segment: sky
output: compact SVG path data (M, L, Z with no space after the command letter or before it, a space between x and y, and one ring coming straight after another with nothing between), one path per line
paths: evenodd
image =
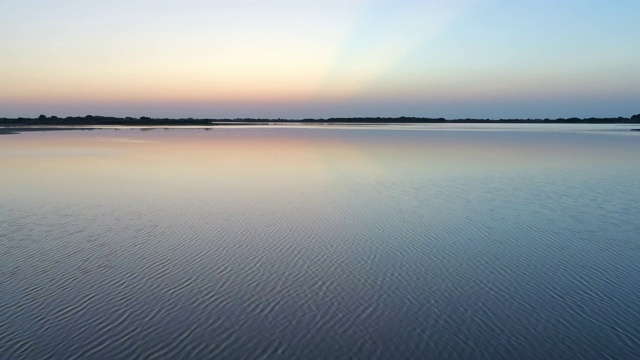
M0 117L73 116L85 115L218 118L311 118L381 116L407 116L461 118L495 118L626 117L640 113L640 0L429 0L419 1L397 0L223 0L154 0L0 0Z

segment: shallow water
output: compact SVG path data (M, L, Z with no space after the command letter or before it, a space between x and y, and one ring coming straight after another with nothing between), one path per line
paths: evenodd
M235 359L277 358L558 359L640 359L640 173L640 134L617 125L491 125L347 126L216 127L209 129L123 129L34 132L0 136L0 359L214 358Z

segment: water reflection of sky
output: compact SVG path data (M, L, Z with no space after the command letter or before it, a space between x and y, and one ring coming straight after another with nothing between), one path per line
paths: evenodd
M233 189L244 189L308 185L317 186L329 184L333 181L374 181L402 173L409 177L455 176L508 171L579 167L607 166L627 161L637 155L637 135L631 131L621 132L619 127L598 125L583 127L572 125L547 126L539 125L481 127L467 124L456 126L398 126L361 128L322 126L300 127L245 127L141 131L136 129L79 131L32 132L2 137L0 144L0 158L5 169L11 169L3 179L28 188L47 178L47 184L57 184L62 188L77 189L98 180L110 179L148 190L156 186L170 186L187 191L215 186Z
M392 358L394 354L470 356L476 354L498 354L497 359L532 353L531 358L560 358L568 351L580 353L582 359L600 351L622 359L638 348L634 342L612 342L622 328L637 334L638 258L638 191L640 134L619 137L618 132L556 131L552 128L480 130L459 127L412 131L405 127L316 127L258 127L140 131L135 129L81 131L29 132L0 138L0 260L0 304L8 316L0 320L9 335L0 339L0 345L41 358L58 350L64 359L80 350L114 358L131 348L148 355L159 349L201 357L219 350L222 358L256 358L278 344L293 358L344 358L356 347L367 358ZM349 340L344 349L333 350L322 340L335 336ZM30 338L32 346L22 350L14 339ZM201 339L180 334L202 334Z

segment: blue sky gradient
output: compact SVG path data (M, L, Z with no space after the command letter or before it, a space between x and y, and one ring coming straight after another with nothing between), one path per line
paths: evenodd
M0 8L0 116L87 115L236 118L243 117L297 118L343 116L414 116L460 118L532 118L629 116L640 112L640 2L588 0L539 1L487 0L411 1L355 0L237 1L88 1L4 0Z

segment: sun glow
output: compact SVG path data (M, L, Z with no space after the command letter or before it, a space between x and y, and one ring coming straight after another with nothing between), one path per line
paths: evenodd
M0 4L0 31L6 34L0 41L0 112L21 114L28 109L30 116L61 111L71 116L88 110L125 116L152 112L159 104L174 107L166 116L242 116L313 117L329 113L334 116L411 115L399 109L410 102L421 116L442 116L455 112L454 103L501 98L506 104L513 99L530 97L530 107L542 98L580 98L584 102L600 97L632 99L640 93L640 51L625 43L640 33L622 18L634 12L601 6L598 11L542 1L535 5L500 1L459 0L445 1L330 0L326 1L208 1L190 0L178 3L132 1L52 2L35 0ZM585 26L587 18L601 25L597 29L609 29L607 35ZM428 110L419 104L445 104L438 109ZM580 21L562 21L578 10ZM564 23L564 28L542 26ZM191 104L198 104L198 111L191 111ZM374 109L365 104L378 103Z

